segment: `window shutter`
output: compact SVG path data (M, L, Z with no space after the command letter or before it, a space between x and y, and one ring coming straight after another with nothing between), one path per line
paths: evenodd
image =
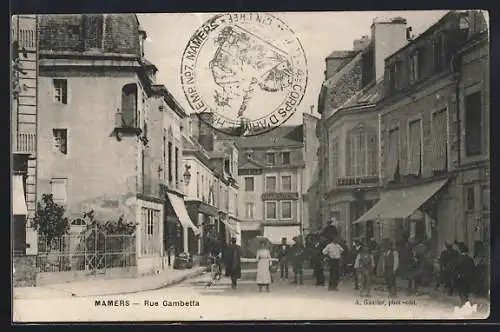
M346 161L346 175L349 176L353 175L352 172L352 170L353 164L351 160L352 158L353 157L351 152L352 146L351 139L352 141L352 135L348 135L347 139L346 140L346 148L345 155L347 160Z

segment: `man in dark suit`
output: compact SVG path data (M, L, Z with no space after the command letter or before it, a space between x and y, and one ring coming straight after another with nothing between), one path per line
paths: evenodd
M296 236L293 238L294 244L290 248L289 252L294 274L294 279L292 283L295 284L300 283L298 284L303 284L303 265L305 258L305 249L300 238Z
M236 290L237 284L237 279L241 278L241 257L242 251L240 246L236 244L236 238L231 238L231 244L226 247L224 258L226 269L226 276L230 277L232 282L232 288Z
M289 246L285 237L282 238L282 243L279 248L277 257L278 256L280 268L280 275L281 279L288 279L288 269L289 271L288 264L288 256Z
M473 283L475 270L475 264L473 258L469 254L469 250L467 245L462 242L458 242L458 248L460 253L455 270L455 283L462 306L470 301L470 294L472 290Z
M312 264L314 271L314 275L316 279L316 286L320 286L324 285L325 281L324 269L323 264L323 256L322 251L324 246L319 235L315 239L314 245L312 249L311 258Z

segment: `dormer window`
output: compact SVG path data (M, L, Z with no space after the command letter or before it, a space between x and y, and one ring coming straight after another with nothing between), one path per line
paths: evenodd
M103 47L104 20L104 15L100 14L87 14L83 16L83 28L84 36L83 41L85 50L94 49L102 49Z
M266 153L266 160L267 164L274 166L276 164L275 153L273 152L270 152Z
M389 87L391 92L395 92L401 88L400 83L402 71L402 64L401 60L397 60L389 66Z
M469 18L466 16L461 16L459 22L459 29L462 30L468 30L470 26Z
M433 59L434 71L437 72L441 72L443 69L443 63L444 65L443 56L443 38L440 34L433 42Z
M282 164L285 165L289 165L290 163L290 152L286 151L287 152L282 152Z

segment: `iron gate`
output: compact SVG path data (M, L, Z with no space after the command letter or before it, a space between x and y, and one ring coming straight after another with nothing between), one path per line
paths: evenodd
M89 274L95 275L106 273L106 269L113 268L125 268L136 265L136 234L108 234L96 226L82 232L69 234L51 240L50 243L42 235L39 239L38 243L37 266L39 272L85 271Z

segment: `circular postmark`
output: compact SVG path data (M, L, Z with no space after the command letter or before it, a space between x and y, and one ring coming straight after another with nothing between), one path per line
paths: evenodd
M281 125L294 114L304 95L307 85L307 63L304 51L300 42L291 29L281 20L268 13L226 13L213 16L207 21L193 34L184 51L181 64L181 84L186 97L191 107L200 119L215 129L230 135L253 136L267 132Z

